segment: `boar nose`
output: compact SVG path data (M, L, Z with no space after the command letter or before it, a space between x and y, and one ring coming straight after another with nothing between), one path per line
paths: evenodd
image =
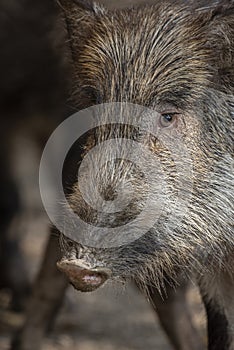
M90 292L95 290L105 283L111 275L111 270L104 268L99 267L90 269L78 264L77 261L62 260L57 262L57 266L60 271L64 273L68 278L70 282L74 287L76 289L83 292Z

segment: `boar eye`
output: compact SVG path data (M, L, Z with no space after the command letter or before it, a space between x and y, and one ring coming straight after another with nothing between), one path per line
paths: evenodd
M174 123L177 119L177 117L178 113L174 112L170 112L172 113L162 113L160 117L160 126L166 128L164 127L168 127L174 124Z

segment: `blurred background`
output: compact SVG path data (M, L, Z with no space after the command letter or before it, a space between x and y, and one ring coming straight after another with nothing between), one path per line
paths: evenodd
M66 103L69 75L64 48L64 35L57 15L57 11L52 0L1 0L0 11L0 138L1 145L0 150L0 350L9 349L11 336L22 325L25 316L24 309L30 290L30 286L39 268L48 235L48 219L41 203L38 185L38 171L41 151L49 135L65 116L71 113ZM49 350L57 349L78 350L172 350L169 342L161 328L156 315L146 298L130 283L126 286L114 285L110 282L103 288L94 293L82 294L69 287L63 306L51 331L46 338L42 349ZM204 337L205 325L205 318L199 295L195 287L191 287L188 292L188 297L194 317L194 322ZM125 7L138 3L147 2L142 0L101 0L109 8Z

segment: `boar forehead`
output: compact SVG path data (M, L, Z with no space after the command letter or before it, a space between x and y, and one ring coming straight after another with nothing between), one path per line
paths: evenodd
M201 23L192 19L191 14L184 9L161 5L160 7L148 7L118 11L100 16L95 22L90 37L86 42L79 58L78 71L79 80L85 85L95 88L100 95L100 101L129 101L146 105L158 101L165 101L179 104L197 99L207 85L209 76L207 57L208 51L205 47L205 39L201 29Z

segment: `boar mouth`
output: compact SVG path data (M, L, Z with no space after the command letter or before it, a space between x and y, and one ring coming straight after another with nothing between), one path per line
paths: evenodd
M85 266L81 263L77 262L77 260L64 260L64 259L56 263L59 270L65 274L74 288L80 291L85 292L89 292L93 291L97 289L101 286L110 278L111 274L111 270L106 268L100 267L90 268Z

